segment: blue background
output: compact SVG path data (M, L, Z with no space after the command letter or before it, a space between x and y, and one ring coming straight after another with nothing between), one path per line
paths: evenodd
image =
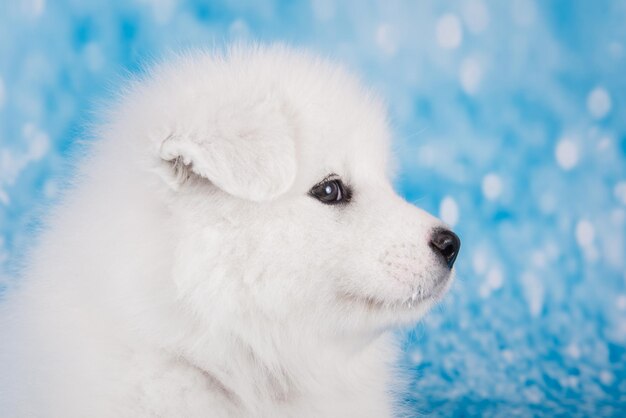
M415 377L406 399L418 412L441 416L624 416L626 412L626 23L626 1L589 1L346 1L336 4L328 0L304 2L257 1L253 3L150 0L93 2L74 0L25 0L0 3L0 292L13 280L11 272L32 242L38 213L56 197L77 143L84 138L96 107L148 60L191 45L212 47L234 39L279 40L308 48L347 63L388 100L401 167L398 189L411 201L452 223L464 242L458 265L458 278L448 298L415 329L403 336L406 354L403 364Z

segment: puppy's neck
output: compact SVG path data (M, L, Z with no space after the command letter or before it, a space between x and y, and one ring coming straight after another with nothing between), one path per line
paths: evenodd
M309 401L313 397L328 398L328 393L340 394L348 399L351 393L360 398L374 387L388 385L389 360L396 357L390 334L381 334L367 338L321 338L303 332L290 334L284 329L280 338L268 328L268 340L261 341L225 334L218 338L210 338L215 342L204 349L197 345L198 349L188 351L182 360L186 366L198 370L207 380L211 389L243 412L252 408L275 407L281 405L287 409L298 404L303 399Z

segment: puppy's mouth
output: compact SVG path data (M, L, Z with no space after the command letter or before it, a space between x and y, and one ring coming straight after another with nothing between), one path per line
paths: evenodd
M392 300L370 295L359 294L352 292L342 292L338 295L342 300L363 305L372 310L411 310L420 306L425 302L431 302L439 300L446 293L450 280L450 276L438 281L431 289L420 287L414 290L411 295L404 299L394 299Z

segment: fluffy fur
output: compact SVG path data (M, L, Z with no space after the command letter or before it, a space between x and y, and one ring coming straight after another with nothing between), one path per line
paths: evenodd
M397 353L390 330L416 322L449 287L451 272L429 246L431 232L442 223L394 194L389 178L389 136L383 105L349 74L323 60L281 47L238 48L222 53L190 53L158 65L126 91L103 126L88 158L82 163L75 186L52 217L19 286L2 305L0 319L0 412L8 417L388 417L401 412L394 409L393 392L402 379L392 370ZM331 173L353 189L351 203L327 206L308 194L309 190Z

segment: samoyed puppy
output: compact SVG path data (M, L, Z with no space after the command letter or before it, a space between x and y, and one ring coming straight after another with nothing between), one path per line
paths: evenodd
M238 47L220 53L192 52L167 60L130 85L109 113L63 202L50 218L17 289L4 296L0 314L0 416L5 417L388 417L402 414L394 402L394 393L403 381L393 367L398 353L391 330L413 324L448 290L460 241L442 222L398 197L391 184L390 138L383 104L350 74L320 58L279 46Z

